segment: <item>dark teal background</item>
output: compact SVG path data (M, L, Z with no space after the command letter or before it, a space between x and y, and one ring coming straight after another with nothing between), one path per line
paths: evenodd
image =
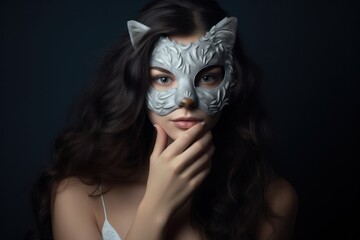
M359 7L357 1L246 0L240 1L222 0L222 6L239 19L239 30L246 51L263 72L263 88L266 104L274 127L276 160L274 164L278 172L290 181L298 191L300 202L295 239L355 239L359 234L358 226L359 206L359 168L357 163L360 159L359 129L359 84ZM135 17L145 1L45 1L7 0L0 3L1 38L0 43L0 173L2 230L0 239L21 239L32 222L29 200L30 186L41 169L47 166L50 160L50 150L55 136L64 125L67 113L72 103L93 75L97 64L106 50L112 46L126 30L126 21Z

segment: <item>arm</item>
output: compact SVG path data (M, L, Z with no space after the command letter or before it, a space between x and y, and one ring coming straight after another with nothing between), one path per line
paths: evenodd
M95 218L91 209L90 201L88 195L88 187L86 186L78 180L74 179L65 179L58 185L53 194L52 201L52 224L53 236L55 240L81 240L85 239L90 240L100 240L101 236L96 224Z
M150 164L149 173L145 195L138 208L137 212L128 232L125 240L158 240L164 238L166 234L165 229L167 223L171 217L186 201L190 197L192 193L201 183L207 175L210 169L211 161L211 157L214 152L214 148L212 144L210 131L205 133L204 124L197 124L186 131L171 144L167 146L168 137L163 129L159 126L155 126L157 131L157 136L153 152L150 158Z
M271 182L265 195L265 199L272 212L279 217L266 217L264 216L261 218L258 233L258 240L288 240L292 239L293 231L297 212L298 204L298 199L297 194L295 190L290 183L285 180L281 178L277 178Z

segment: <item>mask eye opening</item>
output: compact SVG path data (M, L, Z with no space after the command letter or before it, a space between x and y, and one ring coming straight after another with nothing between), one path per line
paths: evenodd
M217 87L223 82L225 75L225 71L224 66L220 65L212 65L204 68L197 73L194 83L195 87L199 87L203 88L212 89Z

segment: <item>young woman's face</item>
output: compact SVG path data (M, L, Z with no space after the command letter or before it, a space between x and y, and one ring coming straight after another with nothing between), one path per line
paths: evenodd
M190 107L185 104L184 106L176 109L165 115L159 115L151 110L148 110L148 115L151 122L160 125L171 139L175 140L182 132L200 122L205 122L208 130L214 127L220 118L221 110L212 115L209 115L197 107ZM151 77L150 83L152 87L158 91L165 91L173 89L177 87L178 82L174 74L165 69L154 67L150 71ZM218 66L211 66L201 71L196 77L195 82L195 86L210 89L217 87L223 80L224 74L223 68ZM197 40L204 34L202 33L186 36L174 36L169 38L179 43L186 44ZM192 80L188 79L189 83Z

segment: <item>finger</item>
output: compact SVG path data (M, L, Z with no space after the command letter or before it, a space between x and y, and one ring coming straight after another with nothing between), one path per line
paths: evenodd
M205 170L206 168L210 168L211 166L212 157L215 151L215 147L212 145L208 151L207 151L200 157L185 169L182 174L185 178L190 180L191 179L193 178L201 172Z
M162 128L162 127L157 124L154 124L154 126L156 130L156 138L154 147L153 151L151 155L154 158L158 158L161 153L166 149L168 137L166 133Z
M200 186L200 185L204 180L209 173L210 171L210 167L208 168L206 168L200 172L190 180L189 184L191 192L192 191L193 191Z
M175 159L173 163L176 167L176 168L179 173L183 172L187 168L200 157L205 153L206 153L211 149L212 143L212 136L210 131L205 134L198 140L186 149L183 153L179 155L179 157Z
M209 131L206 133L199 139L190 146L182 153L182 157L185 159L189 159L193 156L195 156L195 157L200 155L205 151L209 150L212 144L212 136L211 131Z
M205 128L205 123L201 122L192 127L188 129L179 136L166 150L166 151L170 151L174 154L176 155L180 154L186 149L203 134L203 132Z

